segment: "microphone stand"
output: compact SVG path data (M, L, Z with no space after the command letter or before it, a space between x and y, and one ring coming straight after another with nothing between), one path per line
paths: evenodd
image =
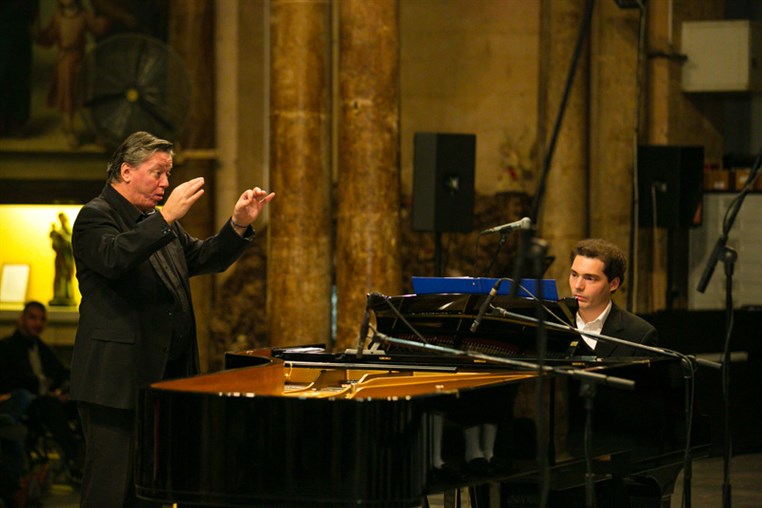
M580 395L584 398L585 402L584 409L585 407L584 445L584 452L586 469L585 474L585 507L595 507L594 476L592 470L592 415L593 403L597 390L597 386L584 380L580 386Z
M615 388L631 390L635 389L635 381L574 368L559 368L545 365L541 368L535 363L482 353L474 351L459 349L428 343L388 336L374 329L373 340L381 342L431 351L437 353L468 357L493 363L509 365L522 370L534 370L546 375L559 375L604 385Z
M732 333L734 309L732 296L734 265L737 260L737 252L727 246L729 234L746 196L759 176L762 159L762 152L757 157L748 178L742 189L729 206L723 221L723 229L710 256L697 288L699 292L704 293L713 274L716 264L722 259L726 275L725 294L725 335L722 364L722 373L721 377L723 400L724 426L723 457L723 480L722 495L724 508L730 508L731 504L730 463L732 455L732 437L730 419L730 342Z
M518 291L518 287L522 280L525 259L532 255L537 256L538 251L547 251L547 246L544 241L535 242L534 231L537 224L553 156L561 126L586 36L590 27L595 0L586 0L583 16L580 25L572 57L567 74L563 92L546 153L544 158L542 171L532 208L530 217L532 227L523 231L516 258L513 274L514 283L511 290L511 297L516 298ZM547 457L542 456L540 460L544 461L539 507L543 508L547 505L550 480L547 465ZM543 366L547 339L541 324L537 331L537 345L539 365L538 370ZM540 406L542 382L537 387L537 407L538 421L544 429L544 408ZM546 444L539 443L543 438L538 429L538 451L546 451ZM541 274L541 269L535 272ZM540 261L545 261L543 256Z
M543 406L544 396L544 378L540 376L537 383L535 397L535 405L538 411L537 427L538 437L537 445L542 474L540 489L540 506L546 506L550 489L550 468L551 456L555 460L555 445L553 433L547 430L554 427L555 409L555 385L554 378L550 378L549 391L549 414L547 420L539 416L545 414ZM536 296L533 300L537 319L536 342L538 374L544 370L547 351L547 337L542 302L542 282L536 286ZM529 258L533 263L534 274L542 274L542 264L547 253L547 243L539 238L533 238L529 252ZM595 384L584 381L582 385L595 386ZM518 284L514 284L513 289L517 290Z
M730 339L732 331L733 315L733 299L732 295L734 264L737 259L737 254L735 250L725 247L723 259L725 269L726 281L726 334L723 355L722 384L724 419L723 468L723 507L729 508L731 504L730 463L732 455L732 438L730 418Z
M500 235L497 248L494 253L492 257L491 261L485 273L489 277L493 267L497 259L498 255L506 241L508 236L509 230L500 231Z
M563 92L546 153L543 162L543 166L530 216L532 227L522 231L522 236L514 268L513 278L516 282L512 288L511 296L516 298L516 288L521 281L523 273L524 261L530 252L535 228L539 218L539 214L544 197L547 181L556 144L573 83L575 74L583 47L584 40L587 34L593 14L594 0L586 0L584 13L577 36L570 66L568 70Z
M686 382L685 389L685 407L684 411L686 419L686 443L683 464L684 471L683 480L683 495L686 500L686 508L690 508L690 498L692 473L691 442L694 391L693 387L694 381L694 373L698 365L719 369L723 368L722 364L693 356L687 355L673 350L651 346L591 332L584 332L572 326L553 323L545 323L550 328L563 331L570 331L579 335L582 341L582 335L590 336L602 341L627 346L646 351L656 355L676 358L680 360ZM539 324L542 320L511 312L499 307L490 307L501 317L516 319L522 319ZM583 385L581 389L582 395L586 397L586 409L592 408L592 398L595 394L595 389ZM591 491L586 490L586 495L592 495L592 484L586 483L586 488ZM588 445L586 440L585 447L585 452L588 453ZM588 430L586 421L586 439Z

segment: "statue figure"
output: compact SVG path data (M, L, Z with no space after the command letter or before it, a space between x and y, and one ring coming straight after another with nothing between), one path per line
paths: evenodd
M97 17L84 7L82 0L56 0L57 7L53 13L48 26L43 30L37 29L33 35L36 43L44 47L57 47L58 51L55 67L47 97L47 106L57 108L62 113L62 130L72 148L77 148L80 143L74 123L77 106L77 75L87 50L87 33L102 35L108 31L108 19Z
M54 222L51 226L50 236L52 247L55 252L55 260L54 265L55 269L54 278L54 294L53 299L49 301L49 305L62 306L70 306L76 304L73 293L74 260L71 239L72 233L67 216L62 211L57 215L60 222L60 228L58 228Z

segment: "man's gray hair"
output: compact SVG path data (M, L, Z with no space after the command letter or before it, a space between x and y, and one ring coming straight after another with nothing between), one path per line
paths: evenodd
M158 138L150 133L143 131L138 131L129 136L125 140L113 154L107 166L107 178L106 183L118 182L122 181L121 172L121 167L122 163L126 163L133 167L137 167L156 152L164 152L172 156L174 155L172 143L166 140Z

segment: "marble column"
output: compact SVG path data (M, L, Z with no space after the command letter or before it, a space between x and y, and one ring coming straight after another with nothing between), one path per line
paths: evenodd
M214 215L215 162L211 159L183 157L183 150L191 151L209 149L214 147L214 64L214 25L208 21L213 18L214 8L212 0L198 0L178 1L170 2L169 44L183 59L193 87L193 93L190 114L176 147L175 168L170 182L175 185L199 176L205 177L206 195L196 203L182 221L184 227L195 236L203 238L215 233L219 224L215 224ZM206 371L209 361L208 326L211 314L213 287L212 277L193 277L191 281L199 347L201 370Z
M376 291L386 294L398 294L401 289L401 275L399 245L400 232L399 89L399 55L398 0L343 0L339 5L339 113L336 272L337 298L337 349L357 344L368 291Z
M614 2L597 3L590 36L591 45L590 122L592 129L590 140L590 236L603 238L619 246L630 258L631 212L634 184L633 180L636 139L641 91L640 87L638 42L640 31L640 9L622 9ZM627 307L627 294L631 289L627 279L613 297L621 307Z
M330 2L326 0L271 0L270 182L277 198L269 204L268 309L271 345L302 344L306 342L329 342L331 329L331 277L332 273L331 179L329 153L330 71Z
M586 44L583 48L577 66L557 140L547 181L540 219L539 236L548 242L549 249L548 253L556 258L546 276L557 280L560 295L568 295L568 255L573 244L588 234L588 116L589 97L588 92L588 81L589 58ZM544 132L543 153L544 157L558 115L578 33L584 12L584 3L577 0L545 0L541 10L541 23L540 132Z

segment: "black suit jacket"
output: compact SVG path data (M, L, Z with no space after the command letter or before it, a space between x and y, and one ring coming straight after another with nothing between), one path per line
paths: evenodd
M600 334L650 346L656 346L658 339L657 329L643 319L613 304ZM595 355L599 357L644 356L649 356L649 352L630 346L615 344L598 340L595 350Z
M183 371L188 374L198 373L199 364L189 279L193 275L225 271L251 243L254 234L250 227L244 238L238 236L228 221L216 235L202 241L187 234L177 221L170 227L159 213L145 216L114 189L106 184L101 194L81 209L74 224L72 241L81 298L79 322L71 364L71 395L73 399L123 409L134 409L138 387L162 379L171 353L175 353L179 346L185 349Z

